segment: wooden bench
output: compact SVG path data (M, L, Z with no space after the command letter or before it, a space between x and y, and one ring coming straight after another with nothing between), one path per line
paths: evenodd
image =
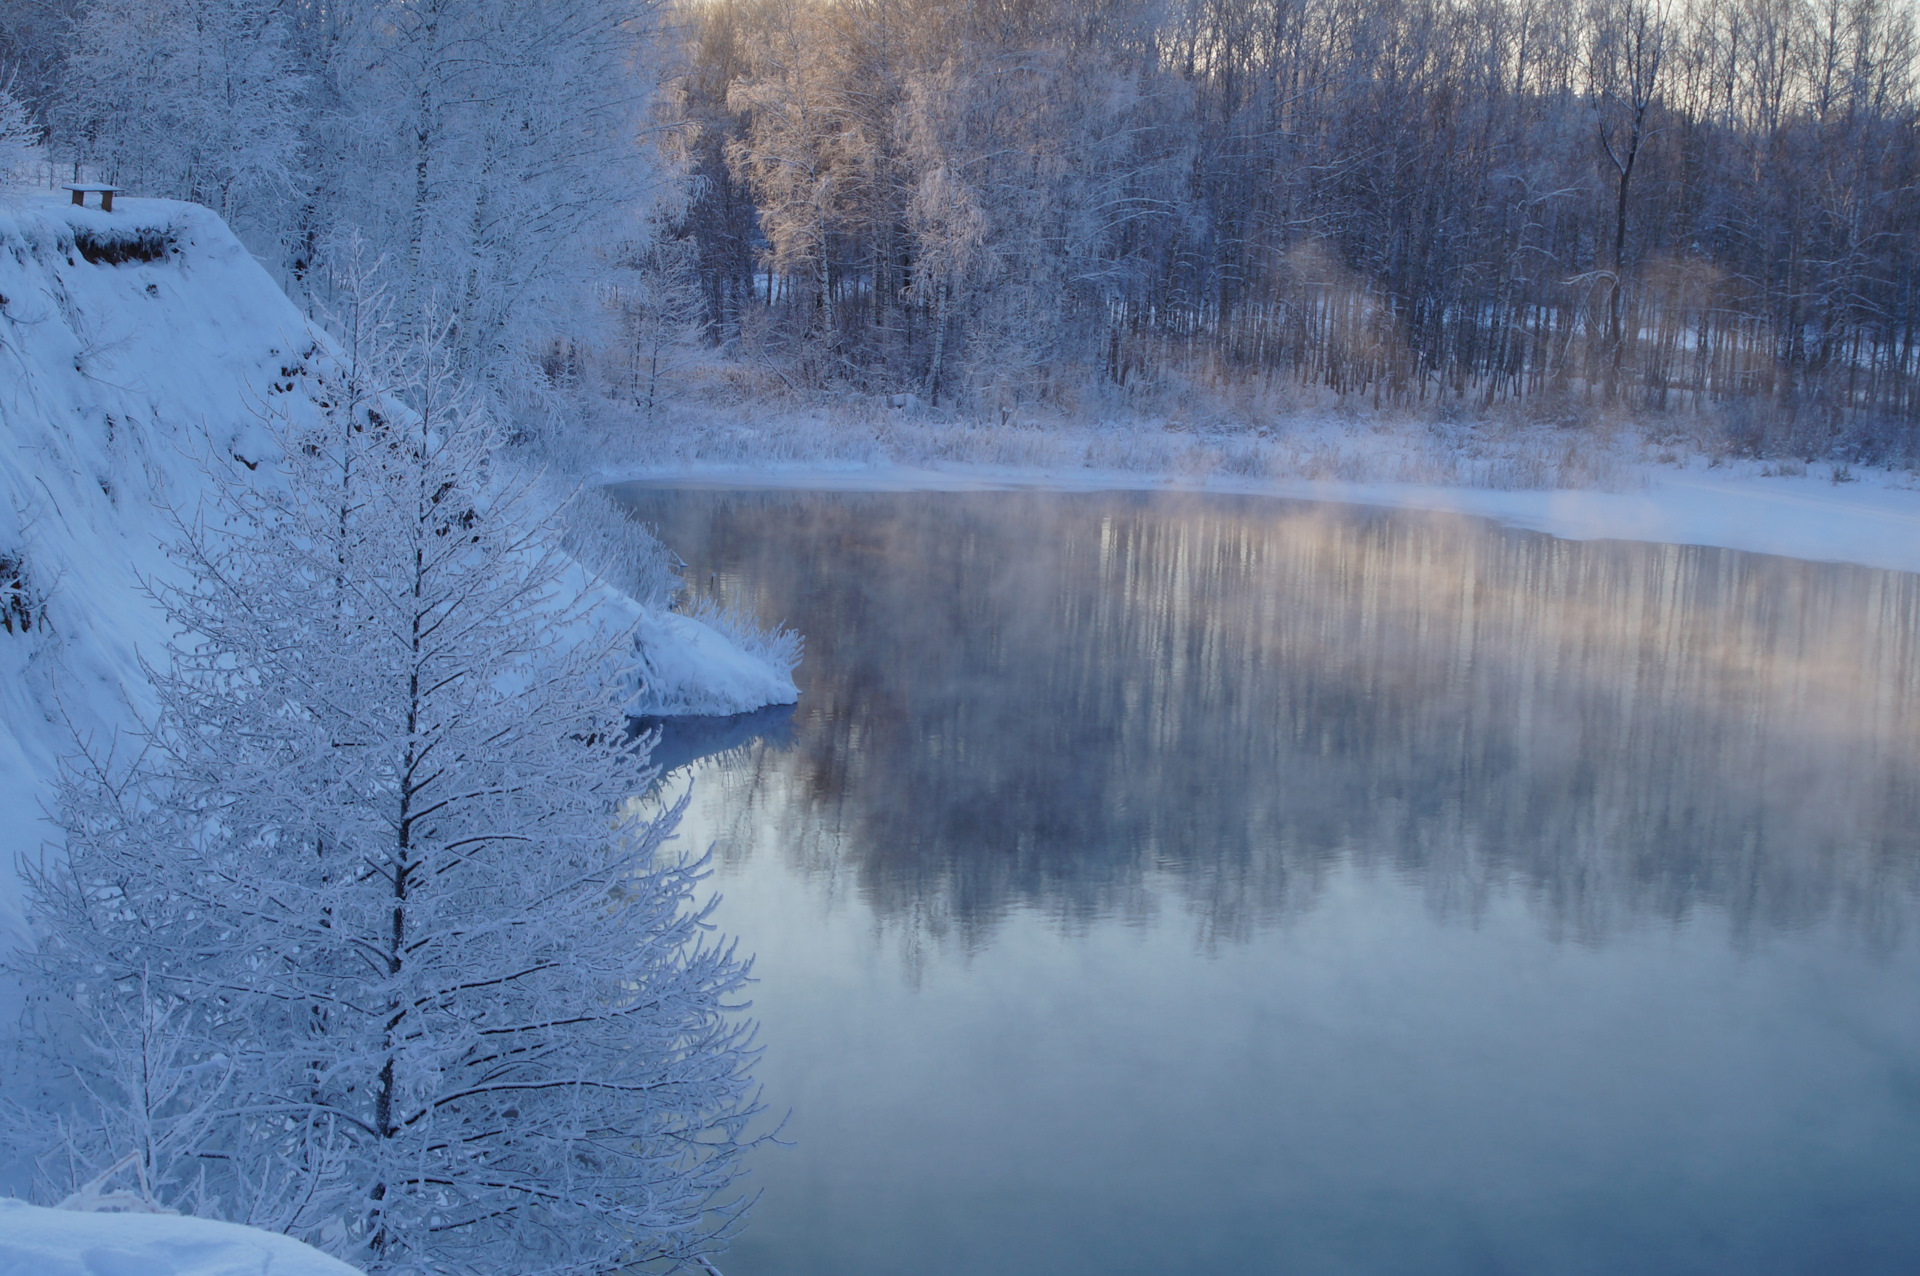
M72 203L76 206L85 207L85 196L89 193L97 193L101 196L100 209L105 212L112 212L113 196L123 189L112 185L88 183L65 184L63 188L72 192Z

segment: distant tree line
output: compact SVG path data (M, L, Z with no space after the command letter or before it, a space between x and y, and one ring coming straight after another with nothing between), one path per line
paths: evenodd
M1920 119L1912 9L1881 0L711 0L685 10L687 56L675 103L694 189L680 228L694 252L708 338L780 345L817 379L996 406L1166 378L1283 378L1381 404L1615 403L1628 410L1711 409L1757 446L1900 448L1920 416Z
M1034 402L1254 381L1364 402L1467 410L1708 412L1760 450L1908 452L1920 419L1920 112L1914 12L1908 0L661 0L85 0L18 0L0 9L0 77L41 123L56 164L217 207L296 292L325 305L350 257L384 257L407 281L400 308L451 319L456 362L518 420L571 413L553 387L596 387L651 414L677 336L693 322L711 344L771 358L790 381L925 397L991 415Z

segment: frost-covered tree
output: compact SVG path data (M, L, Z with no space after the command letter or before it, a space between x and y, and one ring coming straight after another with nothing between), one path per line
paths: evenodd
M650 773L628 736L600 632L546 513L491 465L489 429L452 391L436 350L415 353L403 386L389 383L362 323L349 356L316 375L317 422L279 424L283 475L231 475L178 537L183 585L157 591L181 635L153 677L159 708L134 758L85 757L59 794L66 853L30 876L38 943L27 970L50 1021L84 1025L48 1040L91 1042L70 1059L90 1096L67 1125L75 1184L150 1146L139 1182L160 1201L285 1230L379 1271L600 1273L645 1261L688 1262L719 1247L743 1208L730 1194L752 1114L749 1031L732 1004L747 970L694 900L704 863L670 846L677 808L651 814L637 802Z
M401 305L413 322L432 312L448 318L450 357L493 410L510 409L519 425L546 390L538 357L554 341L617 344L621 317L600 302L628 243L647 234L652 205L677 182L658 162L649 134L656 66L654 0L30 0L72 10L28 24L0 15L0 72L10 71L9 49L47 46L50 28L67 33L33 105L49 113L55 158L150 195L193 200L214 208L307 300L331 306L342 253L362 242L402 273Z
M55 112L61 157L96 168L100 176L131 187L136 193L198 201L257 230L276 228L299 165L301 77L287 64L285 25L271 0L92 0L76 22Z
M755 44L756 77L735 83L728 92L728 105L751 120L746 136L733 143L728 160L747 177L759 198L760 226L767 240L766 265L797 291L794 305L804 317L802 336L811 345L831 347L836 327L831 241L843 218L849 151L859 149L846 89L837 74L839 46L813 7L794 0L782 0L767 7L768 18Z
M1582 402L1729 412L1738 446L1906 456L1920 437L1920 341L1911 317L1920 257L1910 251L1920 198L1920 62L1913 5L1881 0L702 0L686 4L689 62L677 99L701 187L688 209L712 335L820 338L834 358L816 365L853 387L931 391L975 412L1037 394L1070 408L1103 379L1132 397L1280 375L1374 402L1542 403L1557 415Z
M400 302L413 321L430 310L452 319L451 356L491 403L524 413L543 388L536 358L552 341L594 342L612 333L618 321L598 301L611 270L606 249L639 234L655 190L656 168L645 135L653 88L652 5L646 0L356 0L325 4L294 0L297 57L315 86L306 147L309 189L294 259L320 269L313 285L324 295L342 236L355 233L397 266L405 282Z
M1022 45L950 61L935 72L912 76L901 117L906 125L905 154L921 173L908 220L921 253L914 293L933 314L926 388L933 398L969 382L977 402L1004 407L1032 394L1053 375L1079 380L1106 352L1109 328L1123 314L1117 303L1142 264L1133 260L1141 243L1151 242L1178 195L1185 156L1174 141L1177 116L1169 103L1144 96L1127 66L1056 18L1046 29L1021 34Z
M40 132L25 105L11 92L8 84L0 81L0 193L23 181L32 167L40 158Z

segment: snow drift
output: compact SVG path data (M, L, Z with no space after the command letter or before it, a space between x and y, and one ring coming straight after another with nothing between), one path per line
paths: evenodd
M17 1200L0 1199L0 1276L210 1276L359 1276L358 1270L286 1236L208 1219L141 1213L98 1213L36 1207Z
M161 200L123 199L111 215L36 195L0 208L0 813L0 935L20 927L20 895L12 868L16 855L34 853L51 830L38 818L46 780L78 731L103 741L150 705L140 657L159 658L168 635L140 580L170 576L164 503L191 511L209 460L255 468L271 458L275 447L262 419L269 410L298 420L312 409L313 370L331 356L327 339L286 297L216 215L198 206ZM741 649L693 618L653 613L581 573L580 584L601 591L603 618L636 627L635 711L654 714L743 712L797 698L789 669Z

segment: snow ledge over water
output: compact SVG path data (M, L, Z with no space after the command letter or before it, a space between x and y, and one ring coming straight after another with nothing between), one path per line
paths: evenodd
M359 1270L289 1237L233 1224L198 1218L159 1214L86 1212L38 1207L14 1199L0 1199L0 1274L7 1276L190 1276L359 1276Z

